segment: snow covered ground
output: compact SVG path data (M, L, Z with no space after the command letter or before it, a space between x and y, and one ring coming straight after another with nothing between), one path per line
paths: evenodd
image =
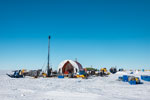
M119 81L117 81L118 77L128 73L123 72L119 72L116 74L112 74L108 77L94 77L90 79L72 79L64 78L66 79L50 78L38 78L36 79L29 77L17 79L9 77L5 74L11 72L9 71L2 71L1 69L0 74L0 100L150 100L149 93L150 95L150 82L142 81L145 84L137 85L131 85L125 82ZM150 76L150 72L140 72L138 73L132 74L135 76L139 76L145 74Z

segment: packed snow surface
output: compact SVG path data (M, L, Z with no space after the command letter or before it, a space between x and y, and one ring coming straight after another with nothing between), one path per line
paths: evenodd
M150 90L150 82L142 81L145 84L135 85L131 85L127 82L117 81L119 75L120 76L121 76L125 74L129 74L129 72L119 72L115 74L112 74L107 77L92 77L89 79L79 79L81 78L75 79L70 79L66 78L62 79L54 78L39 78L35 79L30 77L22 78L17 79L8 77L5 73L10 73L10 71L0 71L0 99L3 100L150 100L149 96ZM140 77L140 75L150 75L150 72L134 72L136 73L131 75Z

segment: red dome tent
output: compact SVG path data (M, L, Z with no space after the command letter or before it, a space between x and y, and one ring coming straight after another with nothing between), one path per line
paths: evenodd
M61 62L58 66L58 73L63 74L73 73L77 73L81 70L83 69L81 64L79 62L70 60L65 60Z

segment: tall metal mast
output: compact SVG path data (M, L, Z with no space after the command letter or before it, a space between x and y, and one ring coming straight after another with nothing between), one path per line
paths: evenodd
M50 67L50 62L49 64L50 60L50 56L49 58L50 52L50 38L52 37L48 36L48 57L47 70L47 77L50 77L51 72Z

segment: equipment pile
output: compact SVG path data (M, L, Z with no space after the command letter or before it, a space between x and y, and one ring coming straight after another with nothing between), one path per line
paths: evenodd
M127 82L132 85L140 84L144 84L140 81L139 77L132 76L124 75L122 77L118 77L119 82L120 81Z

